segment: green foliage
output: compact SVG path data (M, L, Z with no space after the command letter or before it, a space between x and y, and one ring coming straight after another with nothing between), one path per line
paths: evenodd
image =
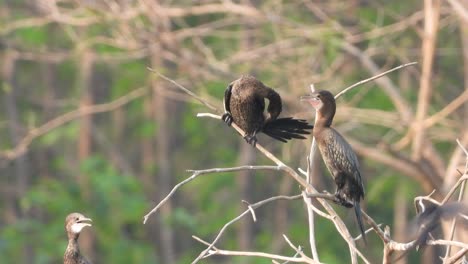
M112 98L117 98L127 93L136 87L139 87L145 85L148 73L146 67L147 67L143 61L132 61L130 62L123 63L115 67L114 71L119 74L115 74L113 81L111 90L112 94Z
M66 215L75 211L80 212L93 219L93 226L90 231L97 236L97 245L100 249L99 258L111 263L154 263L155 257L153 249L145 241L145 231L140 219L148 207L145 201L141 184L133 177L119 173L103 159L97 155L85 161L82 166L82 175L75 177L84 177L84 179L76 179L66 182L55 179L41 179L27 194L21 201L21 205L24 209L33 208L41 208L46 216L42 218L31 218L26 221L20 221L1 230L0 235L0 255L18 259L25 244L32 243L36 250L37 258L37 263L59 262L66 247L66 236L64 230L64 220ZM75 181L86 180L89 184L85 194ZM127 230L126 235L122 235L122 230ZM1 241L8 241L8 243L1 243ZM121 254L124 250L126 254Z
M23 46L28 47L34 47L35 49L39 48L44 47L46 46L48 37L47 30L46 28L42 27L36 27L32 28L23 28L16 31L13 37L17 38L18 42L22 43Z

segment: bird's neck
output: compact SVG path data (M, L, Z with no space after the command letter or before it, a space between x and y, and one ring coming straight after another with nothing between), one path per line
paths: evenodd
M320 109L317 113L315 121L314 130L319 129L325 128L329 128L331 126L333 119L334 115L334 111L330 112L331 111L320 111Z
M78 234L77 234L73 236L71 235L69 235L68 242L67 251L70 247L70 249L74 249L76 248L79 252L78 239Z
M65 259L72 260L77 258L80 256L80 252L78 243L77 239L73 238L69 238L67 247L64 255ZM65 262L68 263L74 263L72 262Z
M269 102L267 110L268 115L266 121L274 120L278 117L282 110L282 103L280 95L272 89L267 87L263 87L260 91L262 97L267 99L270 101Z

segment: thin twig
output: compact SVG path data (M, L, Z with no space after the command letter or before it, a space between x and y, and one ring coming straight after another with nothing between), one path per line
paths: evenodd
M196 263L206 256L205 255L213 248L213 247L221 237L221 236L224 232L229 226L237 221L250 212L250 208L244 211L244 212L225 224L218 233L214 240L210 243L208 247L200 253L198 257L192 262L192 264ZM263 205L273 201L280 200L295 200L301 198L301 195L296 195L294 196L277 196L266 199L256 203L250 205L251 208L255 209Z
M191 176L174 186L167 196L162 199L153 209L144 216L143 224L146 224L147 220L152 214L156 213L159 208L169 200L180 187L195 179L197 177L201 175L213 173L225 172L229 172L245 170L279 170L279 166L256 166L246 165L248 166L243 166L228 168L216 168L204 170L189 170L189 172L194 172Z
M449 258L447 258L444 260L444 264L451 264L455 263L461 258L468 252L468 249L466 248L464 248L460 250L459 251Z
M453 187L457 187L461 181L461 186L459 191L458 202L462 202L461 201L465 192L466 180L468 177L467 172L468 174L468 152L458 139L456 141L465 154L466 156L465 170L463 175L462 176L457 182L457 184ZM452 240L454 236L457 222L457 218L456 217L452 220L451 227L449 236L449 240ZM446 249L446 251L444 259L448 258L450 254L451 248L449 244ZM449 198L455 189L456 188L452 188L448 195L444 199L443 203L447 202Z
M314 208L310 200L307 196L305 192L302 192L304 202L305 202L306 206L308 219L309 233L309 241L311 249L312 254L312 258L316 261L320 261L319 259L318 252L316 247L315 236L314 213Z
M315 261L311 259L304 259L303 257L299 258L295 257L290 257L279 255L261 252L239 251L224 250L216 249L209 253L212 255L236 256L244 256L259 257L271 259L282 260L291 262L302 263L320 263Z
M302 251L299 245L299 247L294 246L294 245L284 233L283 236L283 237L290 247L294 249L299 255L309 263L315 263L319 261L315 260L314 260L306 256Z
M367 234L374 230L374 228L372 227L370 228L367 229L367 231L366 229L364 233ZM356 241L362 239L363 235L362 237L362 234L359 234L358 236L353 239ZM381 224L376 225L380 228L382 224Z
M251 213L253 221L256 222L257 220L255 212L251 206L250 203L246 202L248 201L243 200L241 201L247 205L247 207Z
M384 72L367 79L363 80L360 81L342 90L342 91L335 95L335 99L337 99L342 95L350 90L355 87L366 83L379 78L394 71L398 70L405 67L417 64L419 62L410 62L396 67Z
M0 157L8 160L12 160L26 153L30 144L37 138L44 135L54 129L74 120L88 115L112 111L121 107L145 95L150 90L146 87L140 87L113 101L106 103L93 105L82 107L64 114L53 119L36 128L29 130L26 136L20 140L18 144L13 149L4 151L0 153Z
M164 75L158 71L148 67L147 69L152 72L157 74L159 76L167 81L168 81L175 85L180 89L194 98L199 102L207 107L212 110L216 112L218 112L218 109L214 106L210 104L205 100L194 93L190 90L186 88L172 79Z

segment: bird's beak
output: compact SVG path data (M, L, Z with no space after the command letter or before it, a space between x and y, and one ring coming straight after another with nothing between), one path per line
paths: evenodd
M91 226L93 225L89 222L92 222L92 220L93 219L84 217L82 218L81 218L76 222L79 223L85 226Z
M318 94L316 93L311 93L313 94L302 96L300 97L300 101L307 101L307 102L312 100L313 99L318 99L317 95L318 97Z
M302 101L307 102L313 106L316 110L320 108L323 104L316 93L314 93L310 95L302 96L300 98L301 103Z

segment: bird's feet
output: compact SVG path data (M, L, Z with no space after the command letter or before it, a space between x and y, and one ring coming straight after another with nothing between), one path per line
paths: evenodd
M339 192L335 193L335 200L336 198L335 202L338 204L347 208L351 208L353 207L353 203L350 202L341 196Z
M231 113L229 112L227 112L222 115L222 119L228 126L232 126L231 125L233 121L233 118Z
M257 139L255 135L245 135L244 138L248 144L251 144L254 148L256 145Z

